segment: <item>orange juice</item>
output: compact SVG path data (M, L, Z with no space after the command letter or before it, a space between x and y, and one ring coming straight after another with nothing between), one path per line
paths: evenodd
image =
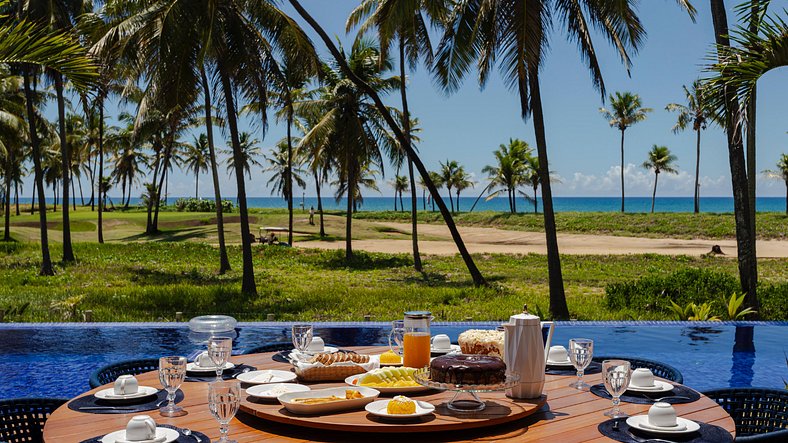
M426 332L408 332L404 334L403 357L403 366L408 367L419 368L430 365L430 334Z

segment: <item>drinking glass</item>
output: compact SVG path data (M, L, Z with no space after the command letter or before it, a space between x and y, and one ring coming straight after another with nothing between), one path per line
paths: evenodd
M184 381L186 371L187 361L185 357L173 356L168 356L159 358L159 378L162 385L167 392L167 399L168 403L160 409L160 415L167 417L179 417L187 414L187 412L175 404L175 400L176 392Z
M212 415L216 418L220 425L220 429L221 439L216 443L238 443L228 438L229 427L229 423L238 411L241 399L241 388L239 380L231 381L220 381L209 383L208 395L209 409Z
M403 354L403 348L405 331L404 320L396 320L392 322L392 328L389 337L389 345L391 350L401 357Z
M217 381L221 381L223 372L226 364L232 352L232 339L224 337L211 337L208 341L208 354L212 362L214 363L216 370Z
M294 347L300 352L304 353L307 349L312 340L313 336L313 329L312 325L306 324L297 324L292 327L292 339Z
M608 392L612 397L613 408L603 414L612 418L619 418L628 417L628 415L619 409L620 401L620 396L625 392L629 385L631 376L630 362L623 360L605 360L602 365L604 384Z
M582 379L585 370L592 361L593 353L593 340L578 338L569 340L569 356L571 362L577 371L577 381L568 386L581 390L586 390L590 388L590 385L586 384Z

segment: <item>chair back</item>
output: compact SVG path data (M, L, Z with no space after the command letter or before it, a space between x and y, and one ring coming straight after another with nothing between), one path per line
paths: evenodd
M736 442L788 442L788 391L779 389L761 388L724 388L706 391L702 394L714 400L730 414L736 425Z
M10 443L43 443L43 429L46 421L53 411L68 401L67 399L53 398L21 398L0 400L0 441Z
M91 388L95 388L113 382L121 375L136 375L147 372L158 370L159 363L157 358L151 359L140 359L124 361L113 363L103 367L97 370L91 374L89 381Z
M616 359L629 361L632 369L645 368L650 369L655 376L681 384L683 384L683 376L679 370L674 367L664 363L652 360L641 358L614 356L598 356L591 359L596 362L601 362L605 360L612 360Z

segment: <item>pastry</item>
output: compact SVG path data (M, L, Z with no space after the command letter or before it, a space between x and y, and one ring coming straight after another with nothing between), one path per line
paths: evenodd
M465 331L459 335L458 340L462 353L467 354L493 355L494 356L503 357L504 351L504 332L493 330L472 330Z
M371 356L352 353L335 352L337 353L319 353L314 355L310 361L312 363L320 363L327 366L336 363L352 362L353 363L361 364L369 362Z
M416 411L416 405L414 401L404 396L396 396L388 402L387 407L387 414L397 415L414 414Z

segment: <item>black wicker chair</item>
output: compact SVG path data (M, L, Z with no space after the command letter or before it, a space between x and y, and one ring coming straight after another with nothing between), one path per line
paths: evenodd
M36 443L43 442L43 430L45 422L54 410L68 401L67 399L47 398L21 398L0 400L0 441L10 443Z
M630 362L632 369L643 368L649 368L655 376L681 384L683 384L683 376L679 370L672 366L661 362L640 358L613 356L599 356L592 359L592 360L600 363L605 360L625 360Z
M293 344L289 342L280 342L276 343L271 343L264 345L259 346L245 350L242 354L252 354L272 352L284 351L293 349Z
M158 359L143 359L131 360L113 363L103 367L97 370L91 374L89 381L91 388L95 388L113 382L121 375L136 375L147 372L158 370L159 364Z
M714 400L730 414L736 425L736 442L788 442L788 390L761 388L724 388L706 391L702 394Z

